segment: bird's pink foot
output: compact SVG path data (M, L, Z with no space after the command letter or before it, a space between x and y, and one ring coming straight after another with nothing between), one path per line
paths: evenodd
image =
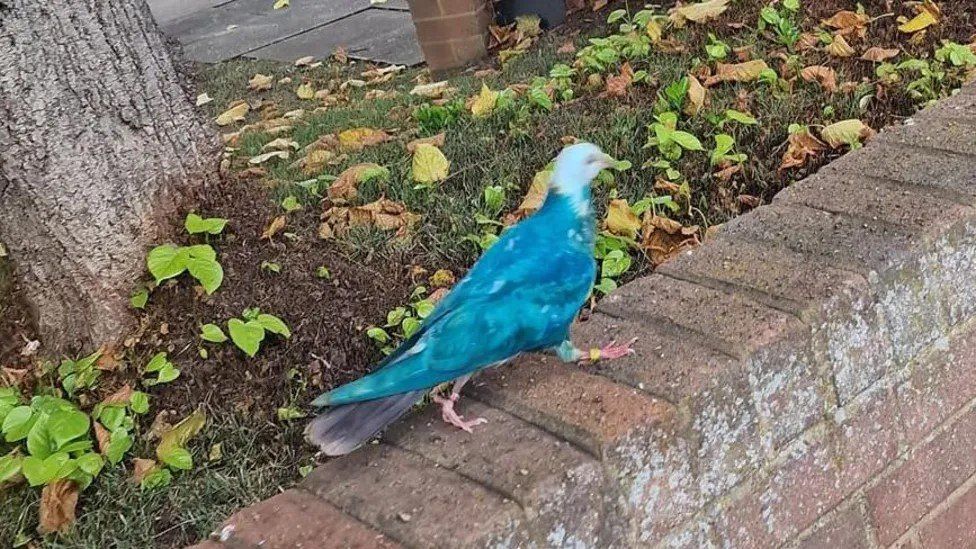
M447 398L437 395L433 395L434 402L441 406L442 417L443 421L469 433L473 433L473 427L487 423L487 419L479 418L469 421L464 421L463 416L457 414L454 409L454 405L459 397L459 393L453 393Z
M636 352L632 347L637 340L636 336L624 345L616 345L616 341L612 341L608 344L600 348L591 349L590 354L581 361L584 363L594 363L603 360L611 360L620 358L626 356L636 354Z

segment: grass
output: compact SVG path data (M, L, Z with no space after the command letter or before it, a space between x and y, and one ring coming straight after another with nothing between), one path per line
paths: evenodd
M591 38L613 31L599 21L545 34L526 52L487 75L466 71L449 79L456 92L448 102L458 115L442 127L422 127L414 112L432 101L408 93L426 75L424 69L408 69L384 85L340 88L341 83L358 78L367 65L327 62L313 69L266 61L233 61L200 68L197 85L214 99L202 109L214 118L236 100L245 99L253 106L248 123L303 108L305 112L288 136L303 148L325 135L357 127L380 128L394 136L392 140L349 155L320 174L306 175L286 162L271 162L263 178L238 180L237 185L266 185L275 203L292 194L312 213L331 205L300 184L314 178L326 183L350 165L371 161L390 169L390 179L361 185L356 205L387 197L422 215L422 220L405 239L371 227L360 227L338 236L328 253L342 254L347 262L386 261L402 267L449 268L459 275L483 252L471 236L499 230L500 220L518 207L536 171L542 170L570 137L594 142L616 158L629 160L633 167L595 184L594 203L601 219L611 199L624 198L632 205L645 198L674 194L677 211L661 211L683 225L698 225L700 233L744 211L742 195L768 201L779 191L845 151L827 151L800 169L779 170L792 123L817 127L855 117L877 129L912 113L921 102L906 91L907 81L881 88L874 77L874 65L853 59L835 60L816 51L799 54L788 52L769 35L754 29L761 2L740 2L717 22L667 31L683 51L657 51L631 59L632 69L649 73L649 81L631 86L623 97L603 97L603 83L590 87L582 73L573 78L575 97L549 112L522 99L482 120L472 117L463 103L485 84L494 90L526 84L547 75L556 63L573 64L575 53L558 53L569 40L579 52ZM198 467L175 475L172 486L160 492L144 492L128 481L129 470L109 468L83 496L77 526L67 535L45 540L49 547L177 547L200 540L236 509L274 494L299 478L299 467L312 459L299 434L301 423L283 424L234 410L231 402L215 403L209 414L214 421L192 445ZM645 165L662 159L654 147L646 147L659 106L661 91L689 73L714 68L705 53L709 30L733 47L752 45L751 59L766 59L771 66L826 64L836 68L839 83L853 82L849 90L826 94L819 85L794 78L787 93L780 82L721 84L709 89L709 102L701 115L679 117L678 129L696 135L707 151L686 153L671 163L690 190L686 198L655 184L666 172ZM961 19L931 32L922 44L912 45L895 30L894 17L881 18L864 44L905 47L903 58L929 56L940 38L964 41L965 18L974 16L963 0L945 0L943 10ZM451 162L449 178L431 188L418 188L411 182L411 160L404 143L445 130L444 153ZM20 489L0 492L0 541L34 536L38 491ZM733 136L737 152L748 155L740 172L727 181L715 176L708 152L720 132ZM247 132L225 153L230 175L239 174L275 135ZM303 80L344 100L317 113L318 100L299 100L294 91ZM801 30L812 31L819 21L847 4L825 0L803 12ZM654 268L638 242L630 248L633 266L620 277L622 282ZM248 91L247 82L256 72L293 80L262 92ZM760 122L755 125L717 122L728 108L752 113ZM483 197L486 187L502 187L504 196L500 209L489 206ZM315 239L315 219L290 225L304 239ZM366 338L355 318L338 338ZM350 280L349 300L365 299L363 285ZM276 314L285 314L294 303L260 303ZM391 99L365 99L374 88L397 92ZM222 443L223 459L207 462L208 449ZM386 310L375 310L370 321L382 325ZM265 365L261 356L247 367L258 373ZM612 64L601 78L618 74L620 62ZM131 455L149 456L152 449L144 444ZM253 284L280 280L264 275ZM289 361L302 359L292 346ZM333 265L327 255L315 264ZM276 254L289 247L275 243ZM0 288L5 274L0 262Z

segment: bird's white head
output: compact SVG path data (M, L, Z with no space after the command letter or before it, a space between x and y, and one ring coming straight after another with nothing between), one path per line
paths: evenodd
M613 159L594 144L583 142L564 148L557 156L550 182L551 191L567 196L575 209L580 215L587 215L590 210L590 185L593 179L604 169L613 166Z

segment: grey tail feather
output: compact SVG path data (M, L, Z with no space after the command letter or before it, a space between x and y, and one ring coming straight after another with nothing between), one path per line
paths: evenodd
M419 390L366 401L358 402L334 407L320 414L311 421L305 431L307 439L312 443L320 447L323 453L330 456L337 456L349 453L374 436L405 413L412 406L421 399L425 391Z

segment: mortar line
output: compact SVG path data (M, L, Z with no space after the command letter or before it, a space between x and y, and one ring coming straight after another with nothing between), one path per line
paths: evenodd
M356 516L340 508L339 506L320 496L300 484L291 488L305 492L323 504L332 508L344 516L361 525L369 530L374 531L409 549L419 549L419 547L410 544L394 535L388 533L375 527Z
M934 506L916 522L909 527L905 532L890 545L890 547L897 547L906 542L911 538L920 533L919 528L926 526L963 497L971 490L976 490L976 472L975 472L957 487L943 500Z
M597 307L596 312L615 320L633 323L640 326L653 324L657 327L664 328L664 331L679 337L691 335L712 351L719 353L735 360L743 360L748 358L747 354L737 352L723 341L695 329L677 323L666 317L649 313L639 313L635 315L625 315L611 312Z
M341 16L337 18L295 33L275 39L267 43L234 55L231 59L238 58L247 55L256 51L279 43L284 41L338 22L372 9L371 5L364 8Z

